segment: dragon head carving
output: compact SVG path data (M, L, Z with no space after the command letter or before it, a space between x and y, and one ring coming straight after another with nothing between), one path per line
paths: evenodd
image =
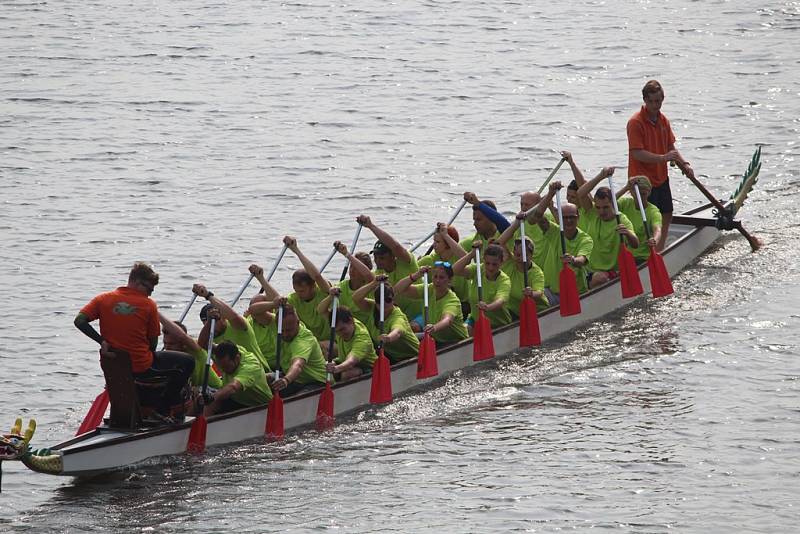
M29 424L23 435L22 433L22 418L17 418L12 428L10 433L0 436L0 460L22 460L29 451L29 443L32 438L36 428L36 424L35 420L30 420Z

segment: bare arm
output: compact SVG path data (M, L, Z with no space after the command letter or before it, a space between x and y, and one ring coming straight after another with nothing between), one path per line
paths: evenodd
M255 277L259 282L263 291L265 296L270 300L274 300L280 296L279 294L264 276L263 268L255 264L250 266L249 270Z
M185 332L174 322L159 312L159 319L162 325L164 332L180 339L183 344L195 352L196 352L202 349L195 340Z
M415 273L396 282L393 287L395 294L413 298L419 298L423 296L422 289L420 287L413 285L416 281L420 280L427 271L428 273L430 269L428 266L424 266Z
M412 259L411 255L401 244L385 231L375 225L368 216L361 215L355 220L360 224L370 229L377 239L389 248L396 258L404 263L411 263Z
M471 251L458 259L452 266L454 274L464 277L468 276L467 275L466 269L469 264L475 257L475 250L481 246L482 246L482 241L476 239L473 243L473 247Z
M356 272L366 280L369 281L374 280L375 275L362 261L352 254L352 251L348 251L346 245L339 241L334 242L334 247L337 251L348 259L350 264L350 272Z
M577 192L579 204L588 212L593 210L594 208L590 193L602 180L612 175L614 171L614 167L604 167L593 179L579 187Z
M204 415L209 416L220 411L222 402L243 389L241 384L236 379L215 392L213 401L204 408Z
M371 311L373 303L366 297L370 294L378 287L379 283L378 278L386 279L385 274L364 285L352 293L352 297L355 304L363 311Z
M203 284L194 284L192 291L199 296L204 298L216 308L220 311L220 317L226 319L234 329L242 331L247 330L247 322L245 318L239 314L230 306L225 302L211 293Z
M285 236L283 241L288 247L297 257L300 261L303 267L316 283L319 288L324 292L327 293L331 287L329 283L321 274L317 268L300 250L294 237L290 236Z

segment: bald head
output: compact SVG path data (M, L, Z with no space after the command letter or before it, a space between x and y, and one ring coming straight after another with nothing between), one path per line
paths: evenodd
M520 206L522 211L526 211L537 205L541 201L541 196L536 192L528 191L521 194L520 199Z
M568 202L562 204L561 207L563 216L578 216L578 208L573 204Z

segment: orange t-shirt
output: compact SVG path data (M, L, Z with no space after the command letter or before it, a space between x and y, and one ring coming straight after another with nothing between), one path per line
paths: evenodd
M642 149L660 155L667 153L670 146L674 146L675 138L669 121L663 114L659 113L657 121L654 125L648 118L645 106L642 106L640 110L631 117L627 124L627 133L629 149L628 168L628 177L643 175L649 178L653 187L659 186L666 182L668 177L667 163L645 163L632 158L631 151L635 149Z
M157 305L153 300L137 290L123 286L113 291L98 295L79 311L91 321L100 319L100 334L112 347L122 349L130 353L133 373L140 373L150 368L153 360L149 339L160 335L160 326Z

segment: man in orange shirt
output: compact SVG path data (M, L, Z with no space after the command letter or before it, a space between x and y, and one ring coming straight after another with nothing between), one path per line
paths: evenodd
M664 92L659 82L655 80L649 80L642 89L644 104L627 122L627 134L629 147L628 170L628 177L643 175L648 177L653 187L650 195L647 200L658 208L662 214L662 232L657 246L658 250L663 250L667 240L669 226L672 218L673 206L667 167L668 162L676 161L686 165L687 175L694 177L693 171L674 146L675 138L669 121L660 111L664 98Z
M161 416L169 416L172 409L177 414L181 414L181 391L186 384L194 368L194 359L185 353L173 351L154 352L160 333L158 309L155 301L149 298L160 278L147 263L136 262L130 272L127 285L97 296L81 309L74 321L75 326L86 335L101 345L101 357L113 358L115 349L127 352L130 357L134 378L144 378L170 370L170 378L156 408ZM96 331L90 323L98 318L100 322L100 333Z

